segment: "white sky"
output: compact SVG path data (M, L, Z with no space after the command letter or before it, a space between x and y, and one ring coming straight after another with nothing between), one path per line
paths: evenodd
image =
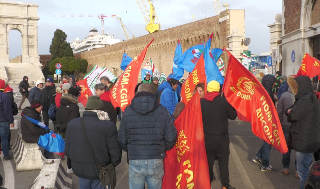
M49 54L49 49L54 32L58 28L64 31L68 35L67 42L74 40L77 36L81 40L85 38L91 28L97 28L101 33L101 22L97 17L89 18L88 14L102 14L111 15L116 14L121 17L127 28L137 37L149 34L145 29L145 23L139 8L135 0L119 0L115 1L107 0L24 0L23 2L39 4L38 15L40 18L38 25L39 54ZM230 4L230 9L245 9L246 15L245 14L246 37L252 39L249 48L254 54L258 54L269 51L270 46L269 43L270 38L269 29L267 25L275 22L275 15L282 12L282 0L220 0L220 2ZM192 13L197 21L202 19L216 15L215 9L212 0L152 0L161 24L161 29L165 29L176 26L192 22ZM9 46L10 58L21 55L22 49L21 34L17 31L10 31ZM105 34L107 31L111 34L120 39L126 39L124 33L118 20L114 18L105 18ZM53 17L53 15L64 15L76 14L75 15L83 14L87 17L81 18L77 17L73 18ZM15 1L23 1L21 0L12 0Z

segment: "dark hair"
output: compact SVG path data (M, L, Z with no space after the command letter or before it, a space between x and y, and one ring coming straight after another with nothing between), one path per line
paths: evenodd
M110 79L106 76L102 76L100 79L100 81L103 80L109 82L107 83L111 83Z
M199 83L195 86L194 91L195 92L196 92L198 87L202 88L203 92L205 89L205 84L203 83Z
M99 90L97 89L102 90L108 91L109 90L108 86L103 83L98 83L100 84L96 84L94 88L96 89L94 90Z
M167 81L171 86L178 84L178 80L171 78Z

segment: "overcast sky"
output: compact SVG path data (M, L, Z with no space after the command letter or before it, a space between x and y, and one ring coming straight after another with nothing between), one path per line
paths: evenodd
M70 42L78 37L82 40L87 36L91 28L97 28L101 33L101 22L97 17L91 18L87 16L90 14L102 14L111 15L116 14L121 17L127 28L137 37L149 34L145 29L145 23L139 8L135 0L118 0L116 1L106 0L22 0L27 3L36 3L39 5L38 12L40 19L38 25L39 54L49 54L49 48L55 30L58 28L64 31L68 36L67 41ZM282 1L278 0L220 0L220 2L230 4L230 9L245 9L245 17L246 37L252 39L249 48L254 54L258 54L269 51L270 46L269 43L270 38L269 29L267 25L275 22L275 15L282 12ZM216 15L215 9L212 0L152 0L161 25L161 29L165 29L176 26L192 22L192 14L198 20ZM10 58L21 55L22 49L21 34L17 31L10 31L9 44ZM124 33L118 20L114 18L105 18L105 33L113 34L115 38L126 39ZM69 15L74 13L75 15L84 14L83 18L76 17L72 18L64 17L60 17L60 15ZM23 1L21 0L14 0L15 1Z

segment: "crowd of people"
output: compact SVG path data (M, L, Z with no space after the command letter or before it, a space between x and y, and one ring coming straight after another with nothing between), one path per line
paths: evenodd
M148 74L136 87L135 95L130 105L122 112L111 104L110 89L114 86L108 77L101 77L100 82L94 86L95 95L89 97L82 118L80 114L78 100L80 93L70 77L64 76L62 86L56 86L52 78L48 78L45 83L39 80L29 92L28 76L25 76L19 86L22 98L19 108L20 111L26 97L31 105L22 110L21 114L49 125L49 114L51 107L56 109L55 119L52 119L55 133L59 133L65 140L65 152L67 156L67 173L73 173L79 177L79 184L81 189L94 188L114 188L116 182L115 175L115 167L121 162L122 150L126 152L129 166L129 188L134 189L144 189L146 182L149 188L161 188L164 171L163 159L165 158L165 152L173 148L177 139L177 131L173 121L178 118L186 105L181 102L181 91L182 83L175 79L169 78L159 85L159 79ZM311 81L307 76L287 77L277 72L277 76L260 74L256 76L271 98L276 108L289 151L283 155L282 162L283 166L282 173L289 176L290 154L293 149L296 153L296 178L300 180L300 189L304 188L309 169L314 160L319 160L320 138L320 123L318 97L320 97ZM230 139L228 129L229 121L237 118L237 112L228 102L221 92L222 86L216 81L212 81L207 84L207 90L204 83L199 83L193 91L200 94L204 136L209 170L210 183L216 178L212 168L216 159L218 162L222 188L227 189L235 188L230 185L229 172ZM11 88L0 79L0 133L4 160L12 159L9 153L9 129L14 126L14 101ZM21 121L22 139L28 143L37 143L40 136L50 131L39 127L22 116ZM269 163L271 145L263 140L263 144L251 161L261 165L260 171L271 172L275 170ZM112 179L107 186L101 183L99 179L103 170L108 172L108 176ZM45 158L55 158L52 153L42 149ZM121 121L117 130L117 116L121 115Z

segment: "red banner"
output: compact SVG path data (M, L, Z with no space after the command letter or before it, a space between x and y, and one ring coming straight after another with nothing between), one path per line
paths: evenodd
M202 189L209 189L211 188L205 147L203 129L201 106L200 102L200 98L198 93L196 93L189 102L181 114L175 122L175 125L178 133L177 140L175 147L169 151L166 152L166 156L164 160L164 167L165 173L164 173L162 189L185 189L189 188Z
M206 93L207 84L205 71L205 67L203 54L202 54L196 65L194 69L189 75L185 82L182 84L181 93L182 101L186 106L191 99L193 95L193 93L197 84L202 83L206 84L205 85L205 89L204 92Z
M303 58L302 63L298 71L296 76L304 75L309 77L311 78L315 76L320 75L320 61L313 57L312 57L307 53L306 53Z
M85 80L78 81L77 84L81 89L79 98L79 102L83 104L84 107L86 107L87 101L89 96L92 96L92 94L89 88L87 83L87 79L83 79Z
M229 61L224 84L223 89L225 95L228 102L246 119L251 122L252 128L253 133L260 138L270 144L282 153L286 153L288 150L287 146L280 122L278 116L277 112L272 101L270 97L264 88L256 78L232 55L228 51L229 57Z
M123 112L129 104L131 104L131 100L134 98L135 92L135 88L137 84L138 76L140 69L145 57L148 48L153 41L153 39L145 48L138 57L139 58L135 57L120 76L112 89L111 94L110 92L111 101L114 107L120 107Z

